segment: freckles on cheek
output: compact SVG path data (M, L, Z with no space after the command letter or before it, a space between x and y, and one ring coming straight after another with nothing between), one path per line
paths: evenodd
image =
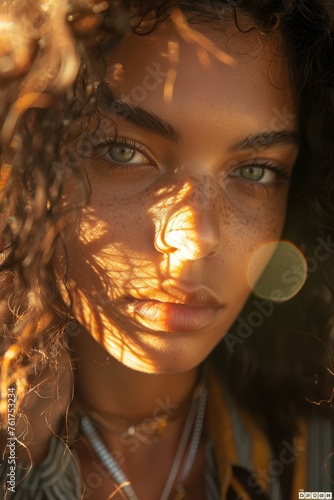
M273 239L279 239L282 232L285 220L285 207L281 209L273 207L269 207L264 204L258 207L255 213L250 214L245 217L245 223L254 233L254 237L260 238Z
M283 227L286 211L288 198L289 186L287 182L279 184L266 185L254 182L246 182L233 179L225 183L222 187L222 195L224 202L230 206L237 219L242 223L246 220L252 221L252 224L262 226L274 225L277 227Z
M135 200L130 200L126 197L114 196L108 191L108 186L98 189L101 186L92 185L92 194L90 206L83 211L80 229L80 239L85 252L101 263L106 259L115 258L117 262L133 257L136 255L142 256L143 252L147 252L147 241L152 232L152 224L149 219L145 200L137 196ZM105 262L106 266L110 268L111 262Z
M265 202L259 202L253 210L246 209L240 205L237 207L225 200L221 208L222 239L226 252L230 252L234 260L242 260L246 265L260 246L266 243L280 240L284 225L285 219L285 206L281 207L268 206Z

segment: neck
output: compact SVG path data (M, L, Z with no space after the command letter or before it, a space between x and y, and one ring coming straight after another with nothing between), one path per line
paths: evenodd
M180 481L182 485L186 481L201 489L201 498L204 498L204 433L197 431L197 444L189 435L186 442L183 437L188 419L192 418L192 432L196 433L194 421L198 414L193 414L193 403L198 400L199 389L194 391L198 377L198 369L176 374L145 374L128 368L114 359L85 331L72 339L73 358L75 363L76 397L84 407L84 413L89 417L104 445L120 466L126 477L130 479L132 485L139 498L160 498L163 489L173 487ZM85 435L75 445L82 464L84 475L88 476L92 471L91 463L101 460L93 451L91 444ZM127 429L117 433L117 419L127 420ZM156 428L150 425L164 419L168 415L168 425ZM186 448L180 454L179 450L180 442L185 443ZM177 476L170 484L170 477L174 470ZM99 499L111 488L107 480L106 489ZM188 453L196 463L186 461ZM135 435L128 430L135 425Z
M196 384L198 373L198 368L187 372L174 374L148 374L136 371L129 368L117 361L104 350L86 331L82 331L79 335L71 340L71 347L73 351L73 357L75 364L76 396L87 410L91 409L94 413L103 415L108 419L108 415L126 420L130 423L136 423L145 418L151 418L158 414L166 414L172 418L172 412L176 413L187 400Z

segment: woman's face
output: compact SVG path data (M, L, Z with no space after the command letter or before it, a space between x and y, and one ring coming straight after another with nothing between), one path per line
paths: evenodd
M192 32L167 20L150 35L140 36L132 33L107 56L108 69L99 100L99 118L93 119L86 134L76 145L79 151L87 153L84 160L92 188L91 202L83 211L79 230L68 240L69 266L75 314L78 320L111 355L129 367L151 373L187 371L201 363L223 337L236 319L250 293L247 271L251 258L261 245L279 239L284 223L290 176L298 153L294 98L279 47L280 36L265 36L253 31L245 35L231 25L225 32L211 31ZM116 124L117 137L111 124ZM263 261L259 274L266 265Z

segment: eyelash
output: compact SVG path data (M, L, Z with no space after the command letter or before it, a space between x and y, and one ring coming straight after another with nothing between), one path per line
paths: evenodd
M107 146L123 146L127 148L132 149L136 152L146 157L147 161L142 164L121 163L121 162L118 163L114 160L108 158L107 163L104 167L108 171L118 169L122 169L122 173L125 173L127 169L131 168L133 170L139 169L143 164L150 164L155 166L156 163L151 156L146 148L142 145L132 140L127 138L117 137L112 138L108 137L96 145L93 149L98 150L104 149L103 154L99 157L102 158L108 154L111 148Z
M240 170L244 168L250 168L254 167L256 168L260 168L274 172L280 180L290 180L292 175L289 175L287 171L279 164L273 162L269 160L265 161L263 160L255 159L248 163L240 165L235 169L236 171ZM255 182L253 183L258 184L261 182L251 181L248 182Z
M108 172L117 169L121 169L122 173L126 173L130 168L133 171L140 169L143 164L152 165L156 166L156 163L151 156L148 150L142 145L128 138L118 137L108 137L93 147L93 150L100 150L104 149L103 153L100 158L106 156L111 148L107 146L123 146L127 148L132 149L136 152L144 156L147 160L141 164L123 163L117 163L115 160L109 159L104 166ZM274 172L277 176L277 181L273 183L263 183L260 181L247 180L240 175L232 175L232 177L239 177L251 186L264 188L268 188L272 185L278 185L284 181L288 181L292 178L283 167L279 164L274 163L270 161L266 161L255 159L249 163L237 166L232 172L237 172L244 168L252 168L250 167L261 168Z

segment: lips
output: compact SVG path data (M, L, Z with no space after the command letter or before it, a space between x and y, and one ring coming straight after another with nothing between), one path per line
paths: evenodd
M217 299L214 295L204 288L199 288L188 291L178 288L173 288L173 294L162 291L154 291L154 298L132 298L130 308L136 320L144 326L156 331L183 332L197 331L209 326L213 323L222 308L222 304Z
M219 309L204 307L197 307L179 304L162 302L151 300L134 300L130 306L136 317L144 326L157 331L184 332L199 330L208 326L214 321Z
M147 287L143 293L142 293L140 288L131 292L131 298L143 300L165 302L197 307L210 307L214 308L223 306L222 303L211 290L205 287L179 285L168 280L168 283L164 282L163 285L152 287L150 292Z

